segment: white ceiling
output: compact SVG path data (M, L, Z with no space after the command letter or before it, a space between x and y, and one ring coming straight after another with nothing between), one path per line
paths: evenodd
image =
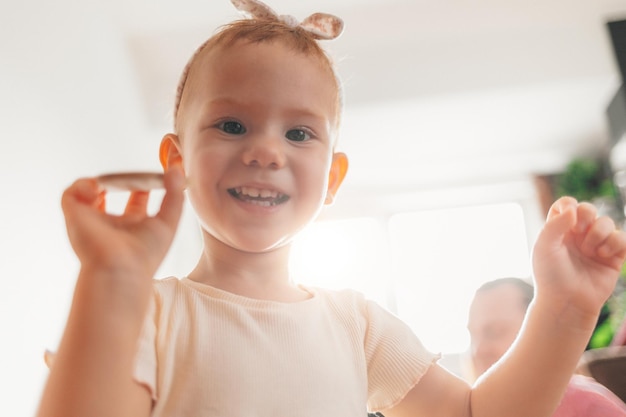
M604 110L621 81L605 24L607 20L626 19L626 3L622 0L358 0L336 0L300 1L276 0L269 3L276 11L302 19L316 10L337 14L346 21L345 33L337 40L326 43L336 61L345 84L346 112L340 145L351 157L351 168L344 190L347 195L364 196L411 192L523 179L534 173L557 173L574 155L598 151L606 141L607 129ZM0 68L0 108L13 131L13 154L26 156L15 160L55 171L61 185L77 176L119 169L157 169L157 144L162 134L170 129L170 110L177 78L191 51L221 24L240 16L228 0L115 0L83 2L35 0L3 5L0 47L3 62Z

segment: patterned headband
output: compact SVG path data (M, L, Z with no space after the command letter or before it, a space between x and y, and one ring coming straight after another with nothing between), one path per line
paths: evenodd
M268 6L259 0L230 0L238 10L252 18L274 20L278 20L292 27L298 26L310 33L313 38L320 40L331 40L336 38L343 32L343 22L339 17L324 13L315 13L299 23L295 17L288 15L279 15Z

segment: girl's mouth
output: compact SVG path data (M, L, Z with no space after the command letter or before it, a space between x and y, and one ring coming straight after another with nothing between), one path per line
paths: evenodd
M253 204L267 207L279 205L289 200L289 196L270 189L262 189L251 187L235 187L227 190L230 195L241 201Z

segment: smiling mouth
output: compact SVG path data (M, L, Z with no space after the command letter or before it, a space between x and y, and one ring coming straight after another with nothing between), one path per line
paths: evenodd
M248 203L266 207L275 206L283 203L290 199L288 195L280 193L276 191L267 189L261 189L250 187L235 187L227 190L230 195L241 201Z

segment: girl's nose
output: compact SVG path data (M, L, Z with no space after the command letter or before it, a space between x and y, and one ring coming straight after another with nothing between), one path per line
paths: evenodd
M260 134L253 137L247 137L245 147L243 154L243 161L246 165L277 169L283 167L286 161L285 153L286 139L276 135L264 134Z

